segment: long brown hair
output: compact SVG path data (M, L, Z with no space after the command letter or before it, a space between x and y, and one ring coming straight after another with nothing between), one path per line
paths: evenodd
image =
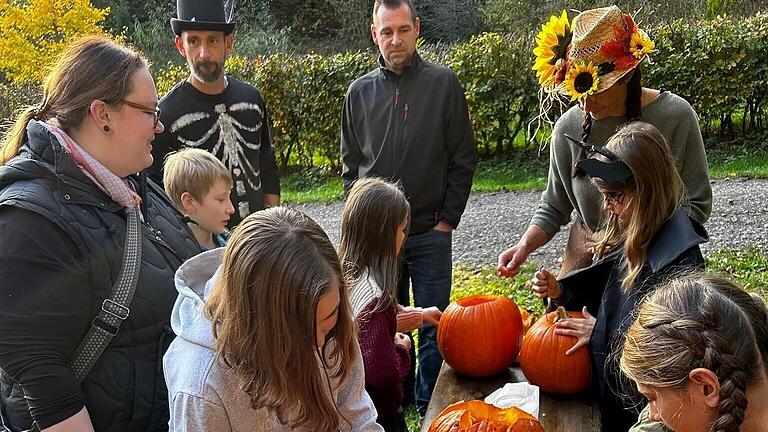
M395 250L397 232L403 221L409 220L410 206L403 193L396 185L377 178L365 178L356 181L350 191L343 210L341 226L340 254L346 275L351 282L356 283L367 273L383 291L374 312L382 311L397 305L397 289L399 273L399 251Z
M356 355L354 330L342 271L336 251L325 233L315 221L298 211L281 207L275 207L249 215L234 231L226 247L217 280L206 303L206 310L213 322L217 355L227 363L240 382L241 389L249 395L253 409L264 408L275 413L281 422L295 428L305 427L317 431L337 431L342 416L331 395L329 375L341 382L346 378ZM337 323L328 335L321 353L316 348L316 311L320 298L334 286L338 286L340 293Z
M103 100L107 105L117 106L125 96L131 92L131 78L136 71L146 67L148 63L137 51L100 36L88 36L75 41L66 48L52 67L44 82L42 101L19 112L13 126L3 138L0 165L17 155L26 138L26 125L33 118L44 121L55 118L62 129L66 131L80 126L88 113L90 105L94 100Z
M640 307L638 317L628 330L619 364L623 373L637 383L656 388L683 388L687 385L690 370L701 367L711 370L717 375L720 385L719 417L711 429L716 432L735 431L744 419L748 403L746 393L748 384L768 379L768 312L762 299L754 297L727 280L714 276L694 275L676 279L652 293Z
M642 122L632 122L620 128L618 132L610 138L606 146L616 154L631 170L633 177L630 186L632 193L628 198L632 202L627 210L629 214L621 220L615 215L609 215L603 237L596 246L596 253L598 257L603 255L606 250L619 244L624 243L624 261L627 271L621 287L626 292L632 287L645 261L648 246L656 233L682 203L685 195L685 187L676 168L667 142L662 134L652 125ZM599 187L608 190L614 189L597 178L592 181Z

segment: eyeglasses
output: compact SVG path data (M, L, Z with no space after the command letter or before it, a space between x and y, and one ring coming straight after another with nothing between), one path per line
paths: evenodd
M121 102L129 106L139 110L145 113L153 116L153 122L154 120L153 126L157 127L160 119L161 111L159 107L152 107L140 104L123 99L121 99Z
M625 195L623 191L616 191L614 192L603 192L603 195L605 203L615 205L622 205L624 200Z

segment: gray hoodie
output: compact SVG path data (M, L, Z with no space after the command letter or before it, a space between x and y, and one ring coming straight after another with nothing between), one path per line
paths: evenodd
M162 360L169 393L170 414L169 431L291 431L290 427L280 423L275 415L264 409L252 410L248 395L240 387L234 374L228 373L228 367L215 356L212 324L204 312L204 299L210 291L224 250L219 248L201 254L189 260L178 269L175 278L175 284L179 293L172 313L171 324L177 336ZM358 347L357 357L345 381L339 385L332 379L334 397L341 413L351 424L341 421L341 431L379 432L384 430L375 422L377 415L374 406L364 388L364 369Z

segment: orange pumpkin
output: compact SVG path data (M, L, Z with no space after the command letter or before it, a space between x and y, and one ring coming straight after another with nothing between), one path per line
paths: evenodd
M585 390L591 382L591 364L589 351L585 345L570 355L565 355L566 351L575 345L577 338L573 336L561 335L556 335L554 323L558 320L568 317L575 318L583 318L583 314L579 312L567 312L560 306L557 311L549 313L538 320L525 335L519 357L520 366L529 382L538 386L545 392L565 394L575 393Z
M429 432L470 432L480 430L486 430L490 432L544 432L542 426L533 416L515 407L501 409L480 400L458 402L446 407L435 419L430 426Z
M449 305L443 313L439 322L437 338L440 351L444 359L456 372L473 377L483 377L497 374L508 368L519 352L522 338L522 322L517 305L509 297L490 295L477 295L460 299Z

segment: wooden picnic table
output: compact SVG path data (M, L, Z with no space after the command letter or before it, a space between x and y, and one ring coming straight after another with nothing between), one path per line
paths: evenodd
M428 432L430 424L441 411L450 404L464 400L483 399L497 389L510 382L528 382L522 371L518 366L509 368L506 372L493 377L480 379L463 376L458 374L449 366L444 361L430 402L420 430L422 432ZM600 413L597 404L584 395L554 395L540 392L539 420L545 432L600 432Z

